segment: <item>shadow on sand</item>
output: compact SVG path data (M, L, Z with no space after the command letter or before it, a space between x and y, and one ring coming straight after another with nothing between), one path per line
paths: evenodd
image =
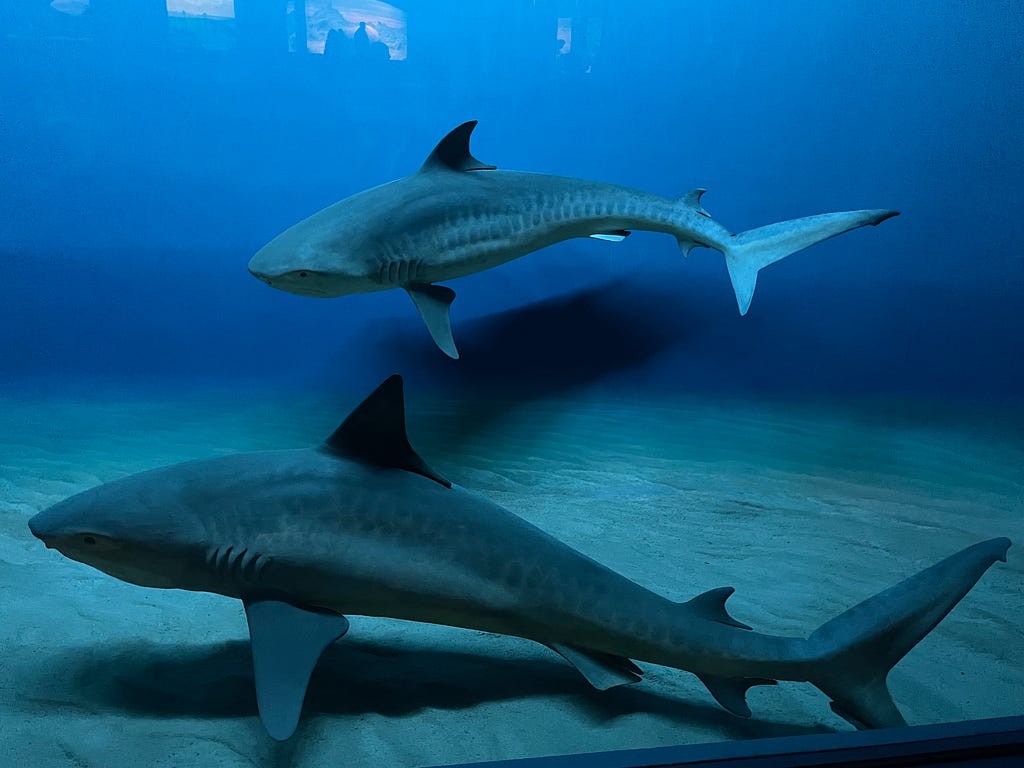
M317 714L357 720L368 712L396 718L413 716L424 709L461 710L489 702L557 696L563 697L567 706L578 706L586 718L599 723L637 712L647 713L712 730L725 739L743 739L825 732L829 729L733 717L712 704L694 704L645 690L642 684L599 692L589 687L572 668L555 660L495 657L426 648L344 640L328 648L313 675L303 710L305 720ZM238 718L257 716L249 643L241 640L219 644L176 648L165 644L134 642L102 647L70 648L35 671L49 689L45 700L36 704L50 708L55 700L87 709L153 717ZM63 674L55 681L48 669L60 668Z
M369 347L384 351L374 362L373 369L384 373L399 372L406 376L411 400L432 394L458 403L436 424L418 416L416 407L410 407L410 421L418 435L440 434L448 447L470 441L496 421L540 400L570 399L576 390L611 383L618 377L640 375L666 351L698 336L708 316L699 307L671 306L672 321L666 321L666 311L651 308L667 306L666 294L621 280L457 324L455 333L461 354L459 361L446 358L433 344L414 316L391 321L367 330ZM343 379L352 361L338 358L320 373L316 386L337 389L329 382Z

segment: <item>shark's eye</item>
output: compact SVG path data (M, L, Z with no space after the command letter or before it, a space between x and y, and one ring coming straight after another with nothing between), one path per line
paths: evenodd
M304 278L308 276L308 273L305 271L300 271L299 273L299 277L302 278Z
M96 541L95 536L87 535L83 537L83 542L88 545L95 545Z

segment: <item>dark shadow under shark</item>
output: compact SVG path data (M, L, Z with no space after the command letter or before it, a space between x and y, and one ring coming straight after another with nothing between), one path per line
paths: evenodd
M501 657L376 641L350 640L327 647L310 682L304 709L307 715L324 715L334 718L358 717L370 713L399 719L424 710L466 710L485 703L572 693L583 718L599 723L640 712L715 731L724 739L743 739L831 732L825 725L807 726L756 718L738 719L716 707L629 686L598 693L556 658ZM47 690L46 701L36 703L48 710L53 702L80 702L91 711L167 718L247 718L258 714L252 674L252 654L245 640L178 648L159 643L135 641L96 647L66 648L43 664L24 668L24 678L39 680L34 688ZM54 663L64 672L55 680L50 671Z

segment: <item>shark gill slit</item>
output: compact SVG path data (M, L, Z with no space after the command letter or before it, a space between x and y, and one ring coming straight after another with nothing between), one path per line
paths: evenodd
M215 568L218 574L222 574L226 567L227 560L231 553L233 547L229 545L229 546L223 548L218 546L215 564Z

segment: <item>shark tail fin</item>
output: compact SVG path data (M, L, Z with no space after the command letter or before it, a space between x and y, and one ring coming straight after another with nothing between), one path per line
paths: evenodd
M876 225L889 218L898 215L897 211L877 209L823 214L786 221L746 231L736 235L726 241L724 251L727 266L741 315L745 315L749 308L759 270L809 246L856 228L867 225Z
M826 623L813 633L808 641L816 664L809 681L830 697L832 710L858 728L898 727L906 724L887 688L886 679L891 668L943 619L995 561L1005 561L1010 542L1007 538L996 538L973 545L861 603Z

